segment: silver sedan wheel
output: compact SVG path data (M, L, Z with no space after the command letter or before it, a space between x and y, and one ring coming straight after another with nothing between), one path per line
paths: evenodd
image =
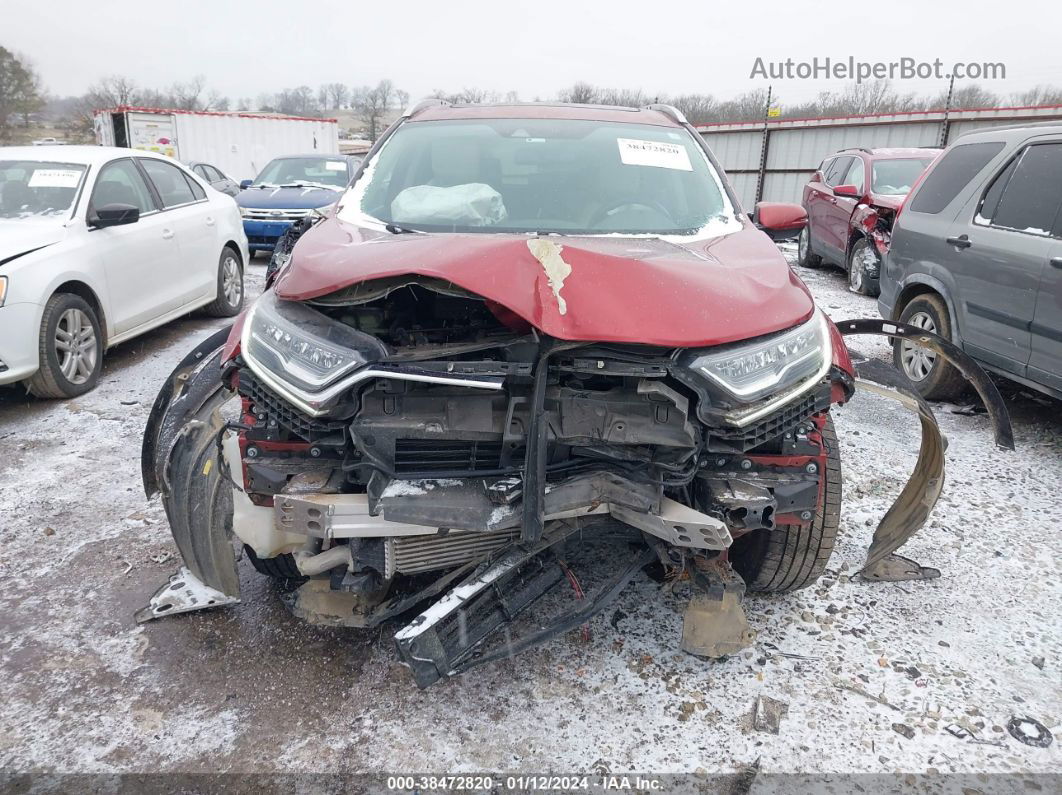
M79 308L71 308L64 311L57 322L54 340L55 349L60 369L66 379L72 384L79 385L86 383L94 372L99 354L94 327L88 315Z
M231 255L226 255L222 263L222 293L229 306L236 307L240 305L243 290L242 279L239 264L235 257Z
M901 361L903 369L908 378L918 383L928 377L934 367L937 356L935 352L918 344L905 340L900 340ZM907 320L905 324L933 333L938 332L935 323L931 315L926 312L919 311L915 313Z

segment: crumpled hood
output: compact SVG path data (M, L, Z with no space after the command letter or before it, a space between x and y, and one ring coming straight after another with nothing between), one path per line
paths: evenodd
M334 203L342 196L341 192L323 188L297 188L293 187L261 188L252 187L243 190L235 197L239 207L257 209L307 209L324 207Z
M64 239L68 231L61 221L54 222L34 220L0 219L0 265L31 251L51 245Z
M898 195L871 194L870 199L870 204L876 206L894 210L898 210L906 198L908 194Z
M333 217L322 222L299 239L291 260L274 285L278 298L306 301L367 280L410 274L445 280L507 308L544 333L563 340L638 343L661 346L696 347L733 342L789 328L810 316L814 305L809 293L768 237L747 222L739 232L683 246L654 238L531 236L503 234L389 234L362 229Z

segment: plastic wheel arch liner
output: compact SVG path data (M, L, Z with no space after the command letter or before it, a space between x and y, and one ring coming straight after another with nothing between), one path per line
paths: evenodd
M863 569L864 573L881 563L898 549L924 525L943 488L946 443L928 403L910 389L901 385L902 377L898 371L886 368L896 374L892 379L874 378L871 367L857 381L857 387L894 399L918 414L921 426L921 442L917 462L910 478L876 528ZM865 319L840 322L836 324L841 335L871 334L906 339L928 347L957 368L976 390L988 411L996 444L1005 449L1014 450L1013 433L1008 412L996 386L975 360L951 342L937 335L915 327L884 320Z
M141 454L142 471L146 495L160 492L175 543L187 567L203 584L237 600L240 593L235 554L230 537L232 517L232 490L218 459L218 438L225 425L220 413L221 406L231 399L233 393L223 382L221 364L222 347L230 331L227 327L208 337L180 363L167 380L155 402L147 424Z

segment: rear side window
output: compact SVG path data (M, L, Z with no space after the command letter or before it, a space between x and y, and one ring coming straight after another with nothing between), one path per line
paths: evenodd
M139 161L144 168L162 200L164 207L168 208L193 202L196 198L189 181L185 178L184 174L179 168L163 161L143 158Z
M988 142L957 145L947 152L927 176L910 205L910 210L914 212L933 214L941 212L985 165L1003 149L1003 142Z
M1050 235L1062 201L1062 144L1039 144L1028 147L1003 170L986 193L975 222L1040 235Z
M205 175L208 181L213 182L223 181L225 178L217 169L211 166L204 166Z

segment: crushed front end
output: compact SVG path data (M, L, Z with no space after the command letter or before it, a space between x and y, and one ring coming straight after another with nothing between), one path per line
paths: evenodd
M186 506L191 492L174 490L181 445L199 450L187 467L218 480L217 500L231 499L231 528L257 569L296 586L288 598L295 613L312 621L347 626L370 626L451 591L396 637L400 652L422 686L489 657L481 641L563 580L568 573L560 550L577 539L612 537L631 551L631 563L555 628L603 609L636 569L655 560L670 577L688 580L694 592L683 636L684 649L719 657L750 642L743 616L722 636L705 629L720 611L739 609L746 585L763 590L792 590L814 581L825 566L837 524L841 472L828 407L851 396L854 374L838 333L819 310L793 329L742 343L697 349L557 340L540 332L503 308L450 283L417 275L361 283L306 302L283 301L268 291L198 374L218 384L212 401L192 400L215 414L153 453L172 525L214 539L208 544L177 541L194 580L234 598L227 531L224 503L214 512ZM796 562L775 553L801 536L822 542ZM185 376L181 388L194 390L198 378ZM218 450L216 470L202 462ZM215 409L227 397L228 415Z

